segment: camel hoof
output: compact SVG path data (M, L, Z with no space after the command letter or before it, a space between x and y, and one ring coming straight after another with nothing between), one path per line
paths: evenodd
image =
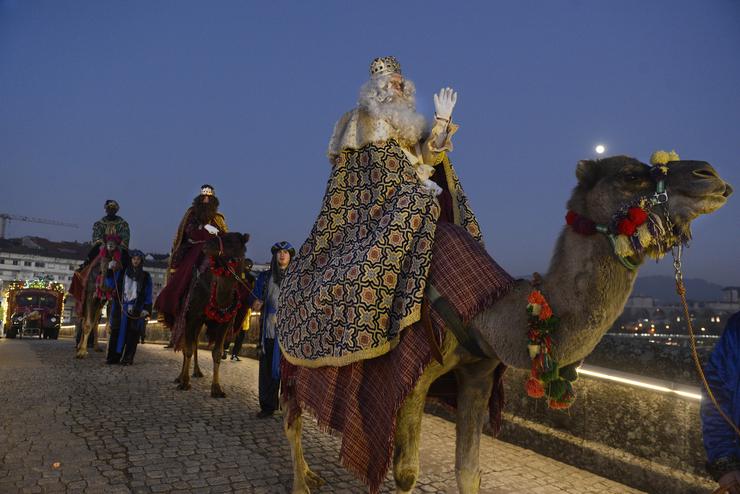
M87 357L89 353L85 352L78 352L75 354L75 358L78 359L83 359Z
M225 398L226 396L225 392L219 387L214 386L211 390L211 396L214 398Z
M195 371L194 371L192 375L193 378L200 378L204 377L204 374L199 370Z
M191 389L191 385L188 383L180 383L177 387L178 390L189 390Z
M306 483L309 489L317 489L325 484L325 481L319 476L313 472L308 468L305 473L305 477Z

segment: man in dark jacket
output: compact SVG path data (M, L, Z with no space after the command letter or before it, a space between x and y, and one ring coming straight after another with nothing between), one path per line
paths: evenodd
M715 346L708 362L705 366L705 376L715 398L725 414L735 426L735 429L723 418L705 392L701 403L701 415L703 431L703 440L708 460L707 469L714 479L731 494L740 494L740 433L738 429L740 425L740 311L731 316L722 336Z
M140 250L134 250L130 252L131 262L125 269L115 269L115 265L109 268L106 275L106 283L113 291L110 321L110 337L109 341L107 363L114 364L131 365L133 360L144 324L152 308L152 285L151 276L143 269L144 255Z

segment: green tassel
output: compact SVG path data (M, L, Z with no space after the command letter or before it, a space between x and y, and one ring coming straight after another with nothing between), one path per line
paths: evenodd
M557 367L553 367L552 369L541 373L539 377L543 382L548 383L557 380L559 377L559 375Z
M573 382L577 380L578 376L576 368L577 368L577 364L571 364L560 368L560 376L569 382Z
M556 401L560 401L562 397L568 392L569 383L562 379L557 379L548 384L547 390L547 394L549 398Z

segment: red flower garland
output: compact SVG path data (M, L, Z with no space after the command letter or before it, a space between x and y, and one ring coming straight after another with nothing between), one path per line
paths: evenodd
M529 294L527 309L529 325L528 335L530 356L532 360L531 376L524 385L527 395L533 398L547 397L548 407L555 409L568 409L575 399L575 394L569 380L559 374L559 364L552 357L552 353L554 344L552 334L559 326L559 318L555 316L549 304L542 293L535 289Z

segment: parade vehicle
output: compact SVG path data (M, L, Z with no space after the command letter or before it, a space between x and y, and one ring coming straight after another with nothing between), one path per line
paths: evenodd
M9 282L3 291L5 314L5 333L8 338L36 336L40 339L57 339L59 334L65 290L63 284L44 279L34 280L16 280Z

